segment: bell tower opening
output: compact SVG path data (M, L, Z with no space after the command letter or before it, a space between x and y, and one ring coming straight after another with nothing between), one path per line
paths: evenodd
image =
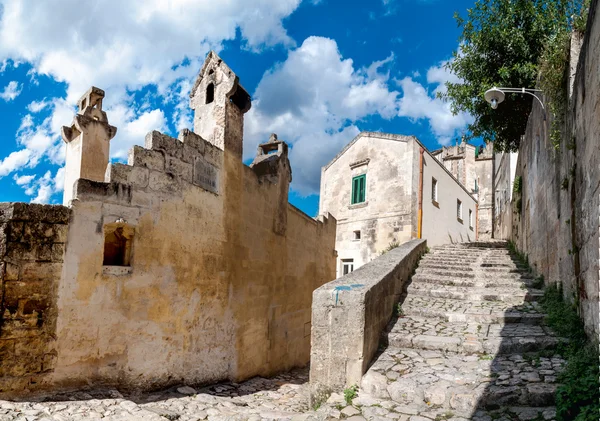
M215 88L213 83L209 83L206 90L206 104L209 104L213 102L214 100Z

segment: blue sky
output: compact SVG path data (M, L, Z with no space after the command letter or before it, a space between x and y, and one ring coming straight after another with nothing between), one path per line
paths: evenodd
M111 124L119 128L111 144L112 160L123 160L132 144L143 144L146 132L157 129L175 136L180 129L192 127L187 95L208 50L215 49L237 74L254 101L245 121L244 159L247 163L254 155L257 143L267 140L272 131L291 145L290 157L294 176L289 200L313 217L317 212L320 168L360 131L380 131L418 136L430 150L457 140L471 119L468 115L452 116L448 105L434 97L447 81L457 81L443 66L457 47L459 31L452 16L456 10L464 16L475 0L232 0L224 1L202 0L88 0L83 7L80 0L0 0L0 201L62 203L64 151L59 128L72 122L75 101L93 84L107 91L104 106Z

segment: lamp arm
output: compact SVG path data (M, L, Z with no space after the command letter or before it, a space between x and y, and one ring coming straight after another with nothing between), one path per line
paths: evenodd
M543 91L538 89L515 88L508 88L500 87L496 89L498 89L506 93L517 93L528 94L534 97L540 104L543 110L545 111L545 107L541 99L534 93L540 93Z
M546 110L544 105L540 97L539 97L534 93L540 93L543 91L538 89L515 88L507 88L499 87L501 88L496 88L506 93L515 93L528 94L534 97L539 103L542 108L544 118L544 122L546 119Z

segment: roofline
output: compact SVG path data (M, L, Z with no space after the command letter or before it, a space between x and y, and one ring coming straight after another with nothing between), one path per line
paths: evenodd
M428 150L414 135L413 137L414 139L435 162L454 180L474 201L475 203L479 203L479 202L455 176L437 159Z
M386 133L382 132L362 131L356 136L347 144L342 149L329 163L322 167L322 171L326 170L336 161L355 143L361 138L367 136L376 137L389 140L400 141L407 141L407 138L416 138L412 135L405 135Z
M412 138L418 145L424 149L424 150L463 190L477 203L480 203L455 176L436 158L431 153L415 135L403 135L378 132L362 131L340 151L328 164L322 167L322 172L326 170L336 161L355 143L361 138L365 136L379 137L380 138L397 141L407 141ZM474 147L474 145L469 145Z

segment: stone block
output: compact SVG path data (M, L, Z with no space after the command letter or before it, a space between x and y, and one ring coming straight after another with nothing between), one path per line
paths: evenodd
M164 152L146 149L140 146L135 145L129 152L128 159L128 165L138 167L148 168L149 170L162 171L165 169L165 157L163 153Z
M20 242L23 234L24 228L24 222L20 221L12 221L7 224L6 232L8 233L8 241L15 242Z
M178 177L179 177L188 182L192 182L192 164L188 163L176 158L168 156L170 157L166 157L166 166L165 171Z
M6 262L5 266L4 267L4 275L3 279L6 281L14 281L19 280L19 276L20 266L12 263Z
M97 200L105 202L110 201L117 201L123 203L129 203L131 200L131 193L132 187L129 185L121 183L112 183L97 182L84 179L80 179L76 181L74 197L80 200L92 201Z
M166 135L161 133L157 131L152 131L146 135L145 141L145 145L146 149L150 149L154 151L163 151L167 155L180 159L182 159L183 155L183 143L177 139Z
M178 179L175 175L159 172L154 171L150 173L149 180L149 185L150 189L158 191L171 192L175 192L180 190L180 187Z
M118 183L130 185L134 187L143 188L148 186L149 169L142 167L134 167L127 165L117 163L115 164L111 164L107 169L106 181L112 183Z
M311 350L310 389L318 391L326 390L339 391L360 380L379 345L380 334L388 323L393 313L396 298L389 296L395 292L401 290L403 281L409 278L419 259L426 249L426 242L422 240L412 240L376 259L347 275L317 289L313 292Z
M60 280L62 269L62 263L49 263L27 262L22 264L21 277L18 279L24 282L36 282L38 281L51 282ZM13 265L9 265L16 269L17 267ZM9 280L16 280L14 277Z
M183 143L184 147L184 152L183 161L191 163L193 162L187 157L190 155L201 154L202 156L205 152L205 149L208 142L199 135L195 133L188 129L184 129L184 130L180 132L178 138Z
M47 205L24 203L13 203L12 216L12 220L25 221L33 221L44 222L52 224L68 224L70 217L70 210L68 207L57 205Z

